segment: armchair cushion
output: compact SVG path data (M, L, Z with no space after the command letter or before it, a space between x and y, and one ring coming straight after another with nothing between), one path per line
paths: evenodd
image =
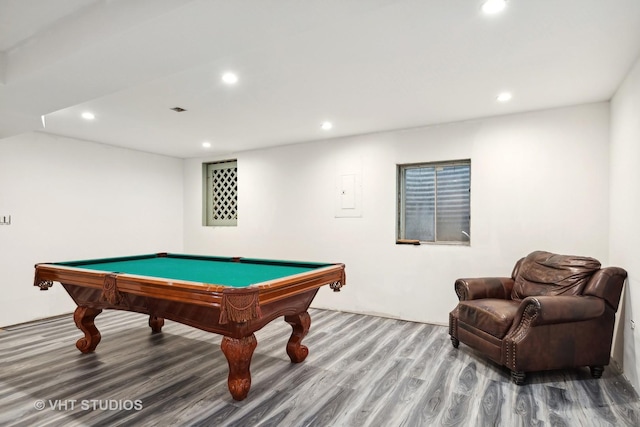
M584 257L559 255L537 250L528 255L522 262L516 274L514 287L512 291L511 298L518 301L531 296L556 295L580 295L594 272L600 269L601 263L594 258Z
M497 338L502 339L510 328L520 305L520 302L510 300L488 298L468 301L461 301L458 306L458 317L461 323L470 325Z

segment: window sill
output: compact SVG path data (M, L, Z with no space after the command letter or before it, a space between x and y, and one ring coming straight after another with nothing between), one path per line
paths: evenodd
M419 240L403 239L398 239L397 241L396 239L396 244L407 245L421 245L421 243Z
M467 247L471 246L469 242L456 242L452 241L448 242L444 241L439 241L435 242L429 241L422 241L410 239L396 239L396 245L412 245L416 246L423 245L429 245L452 246L467 246Z

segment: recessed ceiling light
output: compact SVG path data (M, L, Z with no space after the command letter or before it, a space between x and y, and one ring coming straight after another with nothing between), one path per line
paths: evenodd
M232 85L237 83L238 81L238 77L235 73L229 72L227 72L222 75L222 80L225 84Z
M212 146L211 142L205 141L203 142L202 143L202 147L205 148L210 148Z
M87 120L91 120L95 119L95 115L93 113L89 112L83 112L81 116L83 118Z
M506 6L506 0L487 0L482 6L482 11L486 14L496 14L504 10Z
M321 129L326 131L332 129L333 125L331 122L327 121L326 121L321 124Z
M498 95L496 99L499 102L507 102L511 100L512 98L512 94L508 92L503 92Z

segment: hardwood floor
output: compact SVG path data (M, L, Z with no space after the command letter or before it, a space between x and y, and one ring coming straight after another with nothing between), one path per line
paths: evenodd
M291 329L284 321L274 321L256 334L259 343L251 362L252 386L247 400L235 402L227 391L227 362L219 347L222 337L168 321L160 334L151 334L146 316L125 312L105 311L95 320L103 339L94 354L80 354L74 343L81 335L70 316L0 330L0 426L91 426L102 425L171 426L430 426L640 426L640 399L622 375L607 367L601 380L592 379L587 369L530 374L524 387L511 384L508 370L489 362L461 343L458 351L451 346L445 327L362 315L311 309L312 326L303 343L311 349L307 360L300 364L291 364L284 349Z

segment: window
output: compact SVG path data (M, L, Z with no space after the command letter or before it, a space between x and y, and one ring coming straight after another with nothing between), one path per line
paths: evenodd
M470 240L470 160L404 165L398 165L398 241L414 241L440 243L452 243L469 244Z
M238 189L237 178L238 176L236 159L227 161L203 164L203 173L204 177L203 184L204 191L203 200L203 224L207 226L236 226L238 217L238 201L237 203Z

